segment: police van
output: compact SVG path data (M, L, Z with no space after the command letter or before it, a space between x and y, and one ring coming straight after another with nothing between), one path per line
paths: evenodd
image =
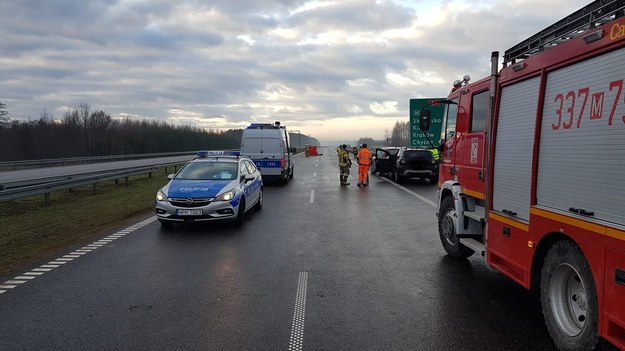
M285 184L293 177L294 168L292 156L292 148L288 132L285 126L281 126L278 120L274 124L266 123L251 123L243 132L241 143L241 155L253 161L265 180L277 180Z

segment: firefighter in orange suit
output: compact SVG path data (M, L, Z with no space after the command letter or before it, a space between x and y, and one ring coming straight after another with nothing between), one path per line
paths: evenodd
M351 161L349 157L349 152L348 154L346 143L337 148L337 152L338 156L340 173L340 185L347 185L351 184L347 181L349 174L349 169L351 166Z
M358 153L356 158L359 166L358 169L358 182L357 186L364 186L362 187L368 186L368 174L371 162L372 156L371 152L367 148L367 144L362 144L362 147Z

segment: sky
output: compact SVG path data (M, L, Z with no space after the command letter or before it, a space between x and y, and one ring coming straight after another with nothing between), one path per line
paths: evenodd
M381 140L398 121L408 121L410 98L445 97L455 80L469 74L475 81L490 74L490 52L505 50L591 2L587 0L409 0L348 0L326 1L286 0L216 0L212 1L168 0L0 0L0 102L7 104L8 117L15 120L38 119L44 112L59 120L70 109L86 103L94 110L102 110L115 118L146 119L215 130L243 128L253 122L270 123L278 120L289 129L317 138L323 143L354 142L363 136Z

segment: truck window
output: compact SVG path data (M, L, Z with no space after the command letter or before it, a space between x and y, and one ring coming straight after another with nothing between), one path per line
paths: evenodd
M456 121L458 110L457 98L452 100L456 104L447 104L446 113L447 119L446 117L445 127L441 129L441 139L446 140L451 139L455 135L456 127Z
M472 99L472 108L471 125L470 132L476 132L483 131L486 129L486 125L488 106L489 96L488 90L474 95Z

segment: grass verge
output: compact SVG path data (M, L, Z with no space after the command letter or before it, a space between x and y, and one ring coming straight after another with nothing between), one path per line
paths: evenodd
M129 178L128 186L122 179L117 185L113 181L98 183L95 195L92 186L77 188L67 191L50 194L50 205L44 205L44 195L0 203L0 276L22 269L34 263L64 252L70 248L91 242L103 231L111 230L130 218L153 211L156 191L167 182L166 170L159 170L150 177L146 174Z

